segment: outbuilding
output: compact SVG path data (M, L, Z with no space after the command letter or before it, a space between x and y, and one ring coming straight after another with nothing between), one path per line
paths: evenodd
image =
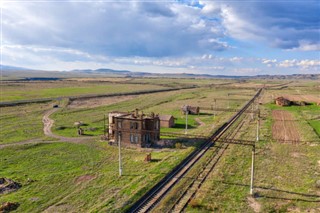
M175 120L174 116L170 115L159 115L160 122L160 126L163 127L169 128L174 127L175 123Z
M277 97L275 100L276 105L281 106L290 106L291 105L291 101L283 97Z

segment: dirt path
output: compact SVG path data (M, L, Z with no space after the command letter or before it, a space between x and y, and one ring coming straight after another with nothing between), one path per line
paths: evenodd
M58 140L51 140L45 141L41 138L30 139L13 143L4 144L0 144L0 149L7 147L19 145L35 144L40 143L47 143L64 142L77 143L81 143L92 140L96 137L79 137L77 138L60 136L53 133L52 133L51 129L55 121L48 117L58 110L58 108L54 108L49 110L44 114L44 115L42 119L43 125L44 123L43 131L46 136L57 139Z
M59 109L60 108L53 108L45 113L43 117L42 121L44 125L44 126L43 130L45 135L50 137L58 139L61 141L65 142L82 143L80 142L88 141L88 139L92 139L94 137L81 137L77 138L71 137L66 137L54 134L55 133L52 133L51 129L54 123L54 120L50 119L49 116L51 115Z
M197 127L201 127L207 125L205 123L198 118L195 118L196 122L200 125Z

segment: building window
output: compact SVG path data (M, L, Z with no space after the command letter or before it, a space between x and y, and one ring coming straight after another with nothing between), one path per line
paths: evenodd
M138 129L138 123L136 122L130 122L130 129Z
M150 141L150 134L148 132L145 136L145 142L149 143Z
M138 135L130 134L130 142L133 143L138 143L139 141L139 136Z

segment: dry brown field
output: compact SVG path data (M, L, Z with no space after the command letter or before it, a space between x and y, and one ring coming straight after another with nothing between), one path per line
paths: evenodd
M92 108L93 108L101 106L107 106L113 104L114 104L125 101L131 100L138 97L138 95L130 95L128 96L122 96L108 97L104 97L84 99L77 99L71 102L67 107L71 109Z
M272 126L272 137L279 142L284 142L284 143L288 142L293 143L297 143L299 142L301 137L300 136L298 127L295 120L293 116L290 112L283 110L272 110L272 115L274 122Z

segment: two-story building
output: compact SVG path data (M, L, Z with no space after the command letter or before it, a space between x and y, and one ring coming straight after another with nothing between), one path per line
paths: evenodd
M110 137L117 145L120 141L120 144L126 146L147 147L151 146L160 139L160 121L159 116L152 113L150 115L146 115L142 113L139 114L139 110L135 110L135 112L131 113L125 113L113 112L109 114L109 129Z

